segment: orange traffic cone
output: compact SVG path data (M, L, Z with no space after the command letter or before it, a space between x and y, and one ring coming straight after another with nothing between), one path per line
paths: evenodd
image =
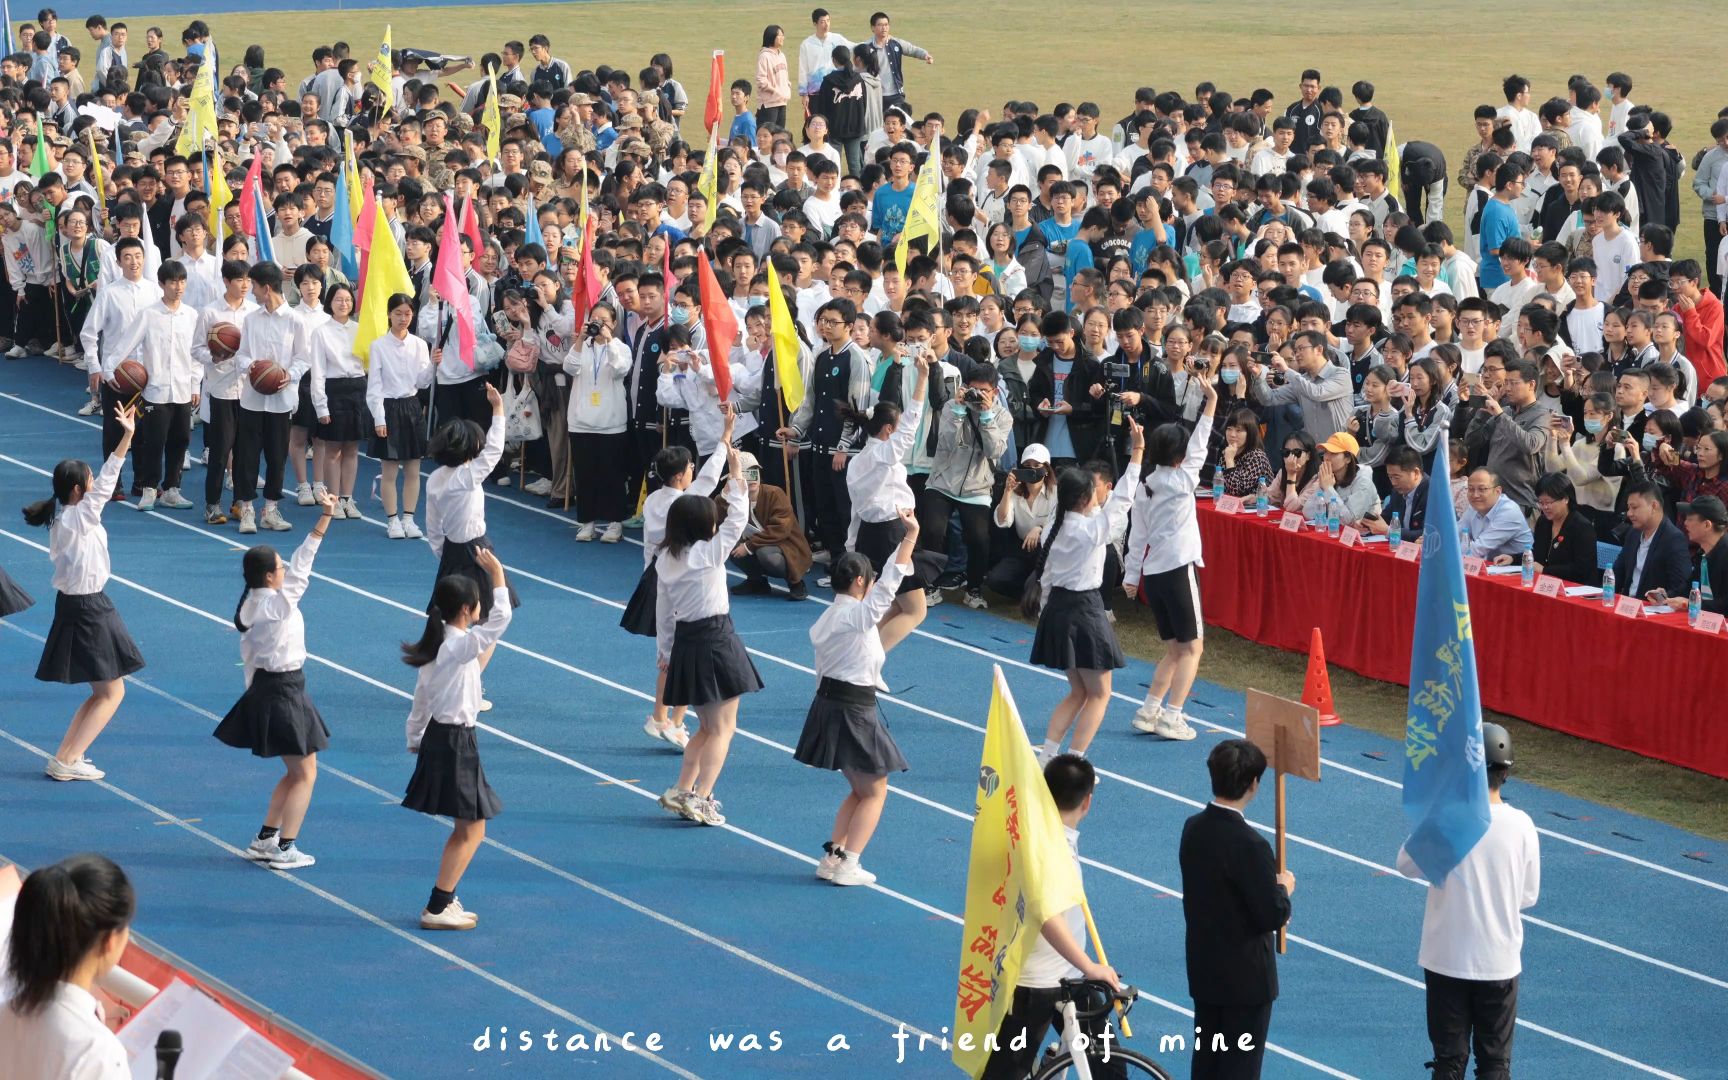
M1339 725L1341 721L1335 712L1320 628L1315 627L1312 632L1309 661L1301 703L1314 707L1319 714L1319 723L1322 727Z

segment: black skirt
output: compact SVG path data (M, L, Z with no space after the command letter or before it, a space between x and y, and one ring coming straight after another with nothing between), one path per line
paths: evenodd
M875 573L880 576L890 559L894 558L904 536L906 525L897 518L882 522L860 522L854 550L869 560ZM919 549L913 553L913 570L901 583L897 590L897 595L931 588L947 564L947 557L944 553Z
M869 775L880 775L907 770L909 766L880 716L875 690L823 678L808 711L794 754L795 760L816 768L847 771Z
M315 429L315 436L322 441L343 443L364 441L372 437L375 428L366 399L367 380L365 376L327 379L325 385L330 420L329 424L319 423Z
M1081 591L1053 588L1043 609L1037 626L1030 659L1032 663L1057 670L1108 670L1125 667L1125 660L1113 628L1109 623L1101 594L1096 589Z
M657 636L657 568L651 561L645 569L622 614L619 625L632 634L651 638Z
M722 702L763 688L763 683L750 657L735 631L728 613L689 622L677 621L668 665L664 701L670 707L693 707Z
M491 577L477 565L474 555L482 549L495 551L486 534L468 542L444 541L436 581L448 575L457 574L471 578L480 587L480 603L482 620L489 616L493 605ZM521 604L513 585L507 583L512 610L520 609Z
M57 592L54 615L35 677L41 681L71 684L110 681L141 670L145 665L144 659L112 602L103 591L73 596Z
M232 747L249 750L257 757L305 756L323 751L329 745L329 729L306 691L303 671L273 672L260 670L255 672L251 684L225 716L213 733L218 740Z
M416 759L416 766L403 797L402 806L425 814L446 816L459 821L486 820L497 816L502 810L501 802L486 779L478 751L475 727L445 724L432 719L425 730Z
M311 399L310 386L310 373L302 376L298 385L298 403L291 419L292 426L308 429L317 428L316 410Z
M425 415L419 399L413 396L387 399L383 402L388 436L380 439L370 423L370 413L367 409L368 424L367 430L371 435L368 452L371 457L387 461L418 461L424 457L426 448Z
M0 619L22 611L34 605L35 600L0 568Z

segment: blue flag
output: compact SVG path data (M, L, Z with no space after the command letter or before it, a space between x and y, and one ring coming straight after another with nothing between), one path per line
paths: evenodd
M5 0L0 6L0 16L3 16L4 24L4 30L3 55L12 55L15 51L13 25L11 21L9 7L9 0Z
M1448 484L1432 483L1429 490L1414 626L1403 782L1403 809L1411 831L1404 848L1430 882L1440 883L1488 831L1490 817L1480 702L1470 614L1461 554ZM1442 432L1435 460L1446 461L1446 432Z
M538 220L538 210L533 197L528 196L525 216L524 243L535 244L544 244L542 229ZM552 260L552 267L556 270L556 260L555 255Z
M330 239L331 246L338 256L339 268L349 282L357 282L359 278L359 269L354 233L354 225L350 210L346 167L337 169L336 189Z
M266 205L260 183L254 191L255 238L258 260L274 262L273 248L271 240L270 225L265 209ZM292 288L286 284L284 288Z

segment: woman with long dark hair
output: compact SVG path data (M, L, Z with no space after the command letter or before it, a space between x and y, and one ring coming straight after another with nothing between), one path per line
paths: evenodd
M878 402L867 415L847 404L838 405L840 417L869 433L864 448L851 460L846 473L852 513L845 548L865 556L875 577L885 575L889 558L900 547L907 517L900 511L917 505L904 462L913 444L923 417L933 356L927 349L916 353L917 373L912 394L904 410L889 402ZM898 580L895 601L883 617L880 628L883 648L892 648L912 632L927 615L924 589L935 584L934 573L927 579L915 569Z
M42 682L89 683L90 695L77 709L61 742L44 770L51 778L64 781L101 779L105 774L84 756L118 709L124 696L124 677L143 668L144 659L104 589L111 571L107 534L100 517L114 493L134 435L136 415L132 406L117 407L113 418L122 431L120 441L97 475L83 461L65 460L56 465L52 475L53 495L23 508L26 524L49 528L49 556L54 565L55 611L35 677Z
M229 746L250 750L255 757L281 757L286 771L273 790L262 828L246 850L246 857L282 871L312 866L316 859L295 846L316 781L316 755L328 746L329 729L306 692L303 668L306 659L305 626L298 602L310 583L312 563L338 507L338 497L326 490L321 497L323 514L286 565L274 548L266 545L251 547L243 556L244 589L233 622L241 634L241 654L246 690L214 731L215 737Z

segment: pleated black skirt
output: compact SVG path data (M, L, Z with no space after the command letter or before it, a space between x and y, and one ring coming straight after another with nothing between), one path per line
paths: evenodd
M905 533L905 524L897 518L883 522L860 522L855 549L869 560L875 573L880 576L884 568L895 556ZM913 554L913 570L901 583L897 590L897 595L932 587L946 566L947 558L943 553L918 549Z
M721 702L762 689L764 685L750 657L735 631L728 613L688 622L680 621L676 624L666 679L665 702L669 707L698 706Z
M329 442L362 442L374 437L374 426L366 398L367 380L365 376L326 379L325 388L330 418L329 424L319 423L314 430L316 438Z
M490 614L493 605L491 580L489 575L479 567L475 560L475 554L482 549L495 551L486 534L467 542L445 540L436 577L440 580L447 575L458 574L473 579L480 588L482 621ZM510 602L513 611L520 608L521 604L514 585L508 585Z
M384 403L387 437L379 438L370 422L370 411L366 414L368 418L367 431L370 436L369 455L380 460L397 461L417 461L424 457L427 440L424 411L417 397L409 397L386 399Z
M1030 659L1032 663L1056 670L1108 670L1125 667L1125 660L1098 590L1073 591L1054 587L1043 609L1037 626Z
M443 724L433 719L428 725L422 739L414 771L401 802L404 807L426 814L446 816L458 820L486 820L497 816L502 810L501 802L486 779L477 746L476 727Z
M619 625L632 634L651 638L657 636L657 568L651 561L644 571L622 614Z
M91 594L73 595L57 593L54 616L35 677L40 681L70 684L111 681L141 670L145 665L144 659L112 602L103 591Z
M824 677L810 706L794 754L796 761L815 768L849 771L869 775L880 775L907 770L909 766L880 716L874 689L845 684Z
M298 385L298 402L291 419L292 426L314 430L317 426L316 410L313 404L310 391L310 373L302 376Z
M0 619L22 611L34 605L35 600L0 568Z
M248 750L257 757L305 756L323 751L329 744L329 729L307 693L303 671L274 672L256 671L250 686L229 711L212 734L228 746Z

